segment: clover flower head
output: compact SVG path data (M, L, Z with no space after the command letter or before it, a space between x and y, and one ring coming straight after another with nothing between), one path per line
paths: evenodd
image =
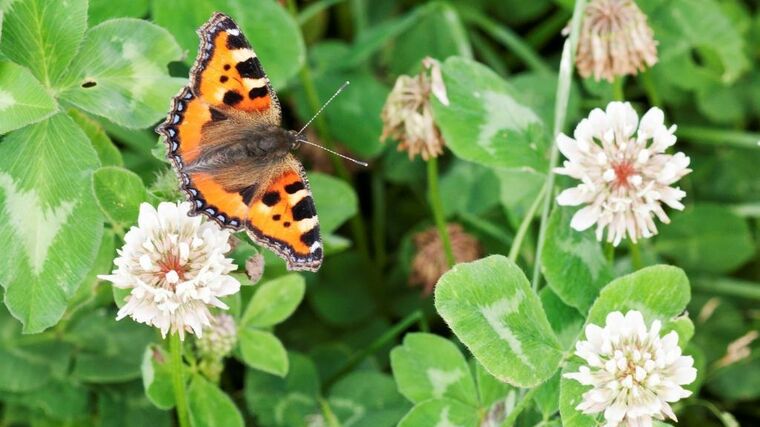
M561 133L556 142L560 151L567 159L561 167L555 169L556 173L569 176L580 181L577 186L565 190L557 196L557 204L565 206L587 205L574 214L571 224L572 228L582 231L596 224L597 239L601 241L607 228L607 241L617 246L626 235L634 242L643 237L648 238L657 233L654 217L665 223L669 223L669 218L662 207L663 203L674 209L681 210L685 208L681 201L686 193L679 188L671 186L691 171L688 167L691 159L680 152L671 155L664 152L676 143L675 124L669 128L664 125L664 114L658 107L651 108L639 121L638 116L629 103L611 102L605 110L595 109L576 126L573 139Z
M694 382L697 373L692 356L683 356L678 343L678 334L674 331L660 337L661 322L656 319L648 330L641 312L633 310L624 315L618 311L607 314L604 328L590 323L585 330L585 340L577 341L575 354L585 361L578 371L564 374L565 378L572 379L592 388L583 394L583 399L576 409L588 414L595 414L603 412L607 427L624 426L652 426L652 419L663 420L667 418L678 421L669 404L692 395L690 391L686 390L681 386Z
M117 321L129 316L138 322L158 327L165 338L169 331L179 333L181 338L188 332L201 336L204 326L211 326L210 307L228 308L219 298L239 292L240 283L228 274L237 268L225 255L231 248L228 243L230 232L220 229L214 222L207 222L199 216L188 216L191 206L187 201L179 204L163 202L156 209L148 203L141 204L137 226L132 227L124 237L125 243L114 262L117 268L109 275L103 275L98 277L112 282L115 287L130 290L125 303L118 312Z

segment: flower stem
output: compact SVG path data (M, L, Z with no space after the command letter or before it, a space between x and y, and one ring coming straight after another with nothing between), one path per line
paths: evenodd
M662 104L661 99L652 80L651 75L651 70L646 71L638 75L640 82L645 92L650 105L657 106L661 106Z
M760 301L760 284L755 282L747 281L731 278L721 277L723 278L713 277L698 277L692 281L692 286L695 291L706 292L740 298L744 299L748 298Z
M443 247L447 262L450 268L454 266L455 260L449 236L446 227L445 219L442 202L440 196L438 181L438 166L436 157L431 157L427 162L428 192L428 198L434 218Z
M521 246L530 224L534 218L539 205L544 198L546 186L544 185L540 190L532 204L526 213L519 226L510 250L508 256L511 261L516 262L519 255Z
M612 264L614 260L615 254L615 248L612 244L608 242L604 242L603 244L605 256L606 259L609 264Z
M684 125L678 127L677 133L679 138L688 139L690 142L716 146L726 146L756 150L760 141L760 134L726 129L704 127Z
M514 425L518 417L522 412L532 401L534 396L538 392L539 387L535 387L526 392L525 394L519 403L518 403L504 420L501 425L501 427L510 427Z
M313 114L317 113L322 105L319 98L308 64L304 64L299 73L299 79L307 97L308 102ZM356 215L351 218L349 223L356 245L366 262L371 265L370 261L366 230L367 230L361 215ZM335 150L329 130L323 115L315 117L314 123L320 139L326 148ZM351 178L347 169L340 159L336 156L329 156L330 160L337 174L342 180L351 183ZM297 18L298 14L297 6L294 0L288 0L288 8L293 16Z
M544 185L546 193L541 215L532 280L532 287L534 291L538 290L540 279L540 263L548 222L548 217L552 206L554 195L554 184L555 178L554 169L559 159L559 152L555 141L557 136L563 129L566 116L573 71L574 58L584 10L586 5L586 0L577 0L575 5L571 22L571 33L564 46L560 64L555 108L554 129L546 181Z
M350 372L367 357L380 349L407 329L416 322L421 322L424 317L424 313L420 310L416 310L402 319L398 323L388 330L382 335L376 339L368 346L359 352L351 356L346 363L323 383L323 390L328 390L332 384L333 384L344 375Z
M614 80L612 84L612 93L614 101L625 101L624 87L625 79L623 76L617 76Z
M629 251L631 259L631 263L634 271L641 269L643 266L642 260L638 244L631 241L629 241Z
M179 427L190 427L187 398L186 394L184 378L184 365L182 357L182 343L178 333L174 333L170 335L170 349L172 364L172 379L174 395L175 395L176 409Z

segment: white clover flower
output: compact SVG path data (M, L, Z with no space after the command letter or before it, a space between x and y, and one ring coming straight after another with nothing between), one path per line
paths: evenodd
M593 0L586 6L578 44L576 63L579 74L585 78L592 76L597 80L605 79L611 82L616 76L634 75L639 71L654 65L658 61L656 45L651 27L647 24L647 18L633 0Z
M608 228L607 241L617 246L626 235L634 242L641 237L647 238L658 233L653 216L668 224L670 220L660 204L664 203L674 209L682 210L685 206L679 201L687 194L679 188L670 186L692 170L687 168L691 160L681 152L671 155L664 152L676 143L675 124L668 129L664 124L664 114L659 108L653 107L639 121L638 116L629 103L611 102L604 111L597 108L578 124L574 132L574 139L562 134L557 137L558 148L567 159L562 167L554 169L556 173L569 176L582 181L578 186L564 190L557 198L557 204L565 206L588 204L574 215L571 222L572 228L582 231L597 223L596 234L598 240L602 240L604 229Z
M591 324L586 327L585 334L586 340L577 342L575 354L585 360L588 366L581 366L578 372L564 374L564 378L570 378L593 388L583 394L583 401L575 408L589 415L603 412L607 427L624 426L652 426L652 418L662 420L666 417L678 421L669 404L690 396L691 392L681 387L694 381L697 373L691 356L683 356L679 346L677 333L673 331L660 338L661 322L655 320L648 332L641 313L637 311L629 311L625 316L617 311L608 314L604 328Z
M132 227L124 237L125 243L114 262L117 268L111 275L103 275L98 277L112 282L115 287L132 290L125 304L118 312L117 321L129 315L138 322L158 327L165 338L168 331L178 332L183 340L185 331L201 336L203 326L210 326L211 317L209 305L227 310L227 306L218 298L239 292L240 283L228 274L237 268L224 254L230 250L228 242L230 232L220 229L214 222L205 222L201 216L193 217L187 216L192 206L186 202L178 204L162 202L157 210L147 203L141 204L137 227Z

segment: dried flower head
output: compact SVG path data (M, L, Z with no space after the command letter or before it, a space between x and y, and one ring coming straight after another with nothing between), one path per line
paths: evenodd
M381 114L384 125L381 141L391 138L399 141L398 151L407 151L410 159L419 154L425 160L443 154L444 141L440 132L434 121L430 98L431 94L445 105L449 104L440 69L439 63L431 58L424 58L423 63L424 68L421 73L414 77L403 75L399 76L387 99Z
M727 346L726 354L722 358L715 362L715 368L721 368L738 362L749 357L752 351L750 346L760 335L759 331L753 330L748 332L744 335L733 341Z
M629 103L611 102L605 110L595 109L576 126L573 139L561 133L557 138L558 148L568 160L554 172L581 180L578 186L564 190L557 198L558 205L569 206L588 204L574 215L570 226L577 230L582 231L597 223L596 234L600 241L607 227L607 241L617 246L626 235L634 242L641 237L650 237L657 233L654 216L668 224L669 218L662 208L662 202L674 209L682 210L685 206L679 201L687 194L679 188L670 186L692 170L688 169L690 159L681 152L671 155L664 151L676 143L675 124L668 129L664 124L664 113L657 107L650 109L639 122L638 116Z
M660 338L661 323L655 320L648 331L641 312L631 311L624 315L618 311L608 314L604 328L591 324L586 327L584 340L577 342L575 354L585 360L588 366L581 366L578 372L564 374L565 378L573 379L592 388L583 394L583 401L575 408L587 414L604 413L607 427L652 425L652 418L662 420L666 417L677 420L669 404L692 394L681 386L694 382L697 373L691 356L683 356L678 343L678 336L675 330Z
M193 217L188 216L191 206L187 201L179 204L162 202L157 210L147 203L141 204L137 227L131 228L124 238L125 243L114 262L117 267L112 274L98 277L112 282L115 287L132 290L125 304L118 312L117 321L129 315L136 321L158 327L165 338L167 332L178 332L183 340L185 331L201 336L203 327L211 324L210 306L228 309L219 297L237 293L240 287L239 282L228 274L237 268L224 254L231 249L228 243L230 232L220 229L214 222L205 222L201 216Z
M412 261L411 272L409 283L413 285L419 285L424 288L423 295L430 295L439 278L449 269L442 242L437 228L433 227L417 234L412 238L416 249L416 253ZM447 224L447 230L451 242L454 258L457 263L473 261L478 259L482 254L482 249L477 239L464 231L460 224Z
M586 8L577 51L576 62L579 74L585 78L593 75L596 80L605 79L612 82L616 76L631 75L654 65L658 60L657 55L656 42L653 38L653 32L647 22L647 18L633 0L592 0Z
M257 253L246 260L245 266L245 270L248 277L253 284L255 284L260 281L260 280L263 275L265 267L265 261L264 257L261 253Z

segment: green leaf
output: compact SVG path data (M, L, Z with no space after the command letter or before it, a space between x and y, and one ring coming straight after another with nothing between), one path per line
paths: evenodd
M102 311L92 311L78 320L69 332L69 338L72 342L77 344L80 349L75 358L72 375L81 381L96 383L122 382L140 377L142 360L146 346L154 339L155 330L145 325L136 323L129 318L116 322L113 313Z
M733 82L751 65L746 55L744 39L721 9L719 3L713 0L643 0L638 2L648 17L658 42L659 64L652 70L676 86L684 88L696 88L712 81ZM698 64L693 50L699 50L709 55L715 55L720 60L717 67L707 64Z
M404 41L395 46L389 59L391 74L413 74L419 71L422 59L428 56L442 61L450 56L459 55L466 57L472 57L472 50L464 27L456 11L449 4L442 2L433 2L428 6L424 6L425 12L415 24L398 37Z
M354 326L363 322L370 318L377 311L377 302L371 295L367 286L357 286L356 279L366 275L366 270L359 254L355 252L350 252L334 258L323 265L317 278L318 282L315 286L311 287L307 296L310 304L321 319L331 324L346 327Z
M98 168L93 175L93 186L98 205L108 220L112 223L128 227L136 222L141 203L148 199L148 194L140 177L127 169L111 166Z
M305 283L303 278L300 274L291 273L257 286L257 291L251 299L241 319L241 327L251 326L265 328L281 323L293 313L303 298L305 291Z
M101 389L97 396L97 410L99 421L95 426L100 427L130 427L134 426L171 427L173 416L170 412L157 409L147 400L138 381L134 381L123 385L110 385Z
M557 370L554 376L539 386L537 387L539 388L534 397L534 401L542 415L543 419L548 419L559 410L560 375L561 370Z
M171 409L175 404L175 400L172 379L172 367L167 354L160 346L150 345L145 349L141 366L143 387L147 398L159 409Z
M119 2L115 2L108 0L89 0L89 6L88 13L90 27L112 18L125 17L142 18L148 14L149 6L149 0L134 0Z
M167 64L182 57L181 49L169 32L147 21L129 18L109 20L89 29L78 55L72 63L66 81L67 85L60 98L94 115L102 116L119 125L130 128L143 128L152 125L166 114L170 100L186 80L168 76Z
M102 236L102 218L94 200L90 183L92 171L98 166L97 156L86 136L67 115L60 113L43 121L26 127L7 136L0 144L0 205L5 207L0 214L0 241L5 242L5 256L0 257L0 282L6 289L5 302L11 313L24 324L24 331L28 333L38 332L56 323L63 313L69 299L78 288L93 263Z
M69 115L80 127L89 138L97 154L102 166L123 166L122 154L114 144L99 123L80 111L73 109L69 111Z
M400 392L412 402L419 403L427 399L450 398L474 407L478 407L478 399L474 382L467 364L459 349L452 343L444 338L432 334L422 333L410 333L405 336L402 346L395 347L390 353L392 370Z
M358 202L356 194L353 188L344 181L321 173L310 173L309 180L318 214L320 223L320 233L329 234L336 230L339 226L358 212Z
M444 106L434 97L433 104L434 116L448 147L460 158L492 167L535 170L542 171L546 169L547 163L545 152L548 138L541 120L535 112L520 101L518 91L488 68L471 60L455 57L447 59L442 68L443 76L450 102L450 106Z
M664 226L655 243L655 248L661 253L675 260L686 269L715 273L723 273L733 271L753 257L755 250L747 221L723 205L694 205L682 213L674 214L670 225Z
M442 426L475 427L480 425L479 415L476 409L470 406L464 404L456 400L448 399L431 399L420 403L411 409L403 419L399 422L398 427L419 427Z
M760 395L760 391L757 386L760 382L760 358L758 355L758 348L753 348L750 356L728 366L717 370L712 373L707 383L707 387L711 392L716 394L726 400L731 401L749 401L756 400Z
M0 135L39 121L53 114L57 108L55 100L47 93L45 89L28 70L9 61L0 61Z
M407 411L410 406L397 390L393 379L388 375L377 372L367 371L357 371L343 378L331 388L328 402L331 408L343 426L362 427L389 427L396 426L398 422Z
M282 378L250 369L246 371L245 384L245 398L250 412L256 415L257 420L261 426L288 426L299 427L305 425L308 417L318 411L319 379L316 368L311 360L302 354L290 352L288 356L290 368L286 377Z
M669 327L669 321L680 314L685 309L690 297L690 291L688 279L682 270L674 266L658 265L646 268L614 280L601 291L598 298L589 311L587 322L602 326L606 323L607 314L614 311L625 313L631 310L637 310L641 312L648 326L656 319L662 320L665 327ZM586 415L575 409L582 399L582 394L589 388L574 380L562 378L560 382L560 410L564 426L595 426L596 422L594 417ZM562 373L577 372L582 362L579 357L575 356L570 359Z
M38 388L27 393L17 394L7 394L4 397L7 402L15 402L28 408L38 410L57 421L67 420L73 420L86 412L88 401L88 390L80 384L74 383L65 379L61 380L56 379L49 382L43 387Z
M435 307L460 340L466 345L478 361L493 375L500 380L517 386L526 387L538 385L550 377L558 366L562 356L560 344L550 325L538 299L521 270L510 260L502 256L491 256L474 262L459 264L441 277L435 290Z
M191 425L199 427L227 427L244 426L243 418L239 410L229 396L216 386L199 375L195 375L192 380L188 389L188 403Z
M158 24L169 30L176 38L184 50L190 53L185 62L192 63L198 50L199 42L195 30L208 20L216 10L230 15L240 27L255 51L275 88L282 88L300 69L305 61L305 46L298 24L292 16L274 0L259 0L254 7L242 0L201 0L190 2L179 0L152 2L152 16Z
M28 68L41 83L48 87L58 87L78 50L87 25L87 0L74 0L50 2L46 0L14 0L6 11L2 31L2 45L0 45L0 53L17 63Z
M510 393L515 393L516 389L510 385L500 381L495 378L479 363L475 360L473 360L475 367L475 374L480 402L480 406L483 410L489 408L498 401L503 399Z
M440 192L445 215L448 216L459 213L478 215L483 213L498 204L499 200L493 194L494 188L498 188L499 182L497 177L491 169L469 162L457 160L440 180Z
M577 338L583 327L585 319L576 309L564 303L550 287L544 287L539 293L540 298L548 319L562 347L566 349L573 348Z
M593 230L579 232L569 227L575 209L564 207L555 207L550 217L546 232L552 238L546 239L542 259L542 271L550 288L567 304L578 309L582 313L586 313L596 297L600 289L615 276L612 267L604 256L600 243L596 240Z
M44 341L34 344L18 345L14 344L13 339L4 339L0 344L0 390L8 392L15 392L19 393L32 391L46 384L53 377L63 376L68 368L70 363L72 350L71 346L60 342L52 341ZM18 338L17 323L8 315L4 313L5 327L14 329L13 333L9 336Z
M255 329L248 328L240 331L238 336L241 353L244 362L252 368L283 377L288 373L288 359L286 351L280 340L271 333Z

